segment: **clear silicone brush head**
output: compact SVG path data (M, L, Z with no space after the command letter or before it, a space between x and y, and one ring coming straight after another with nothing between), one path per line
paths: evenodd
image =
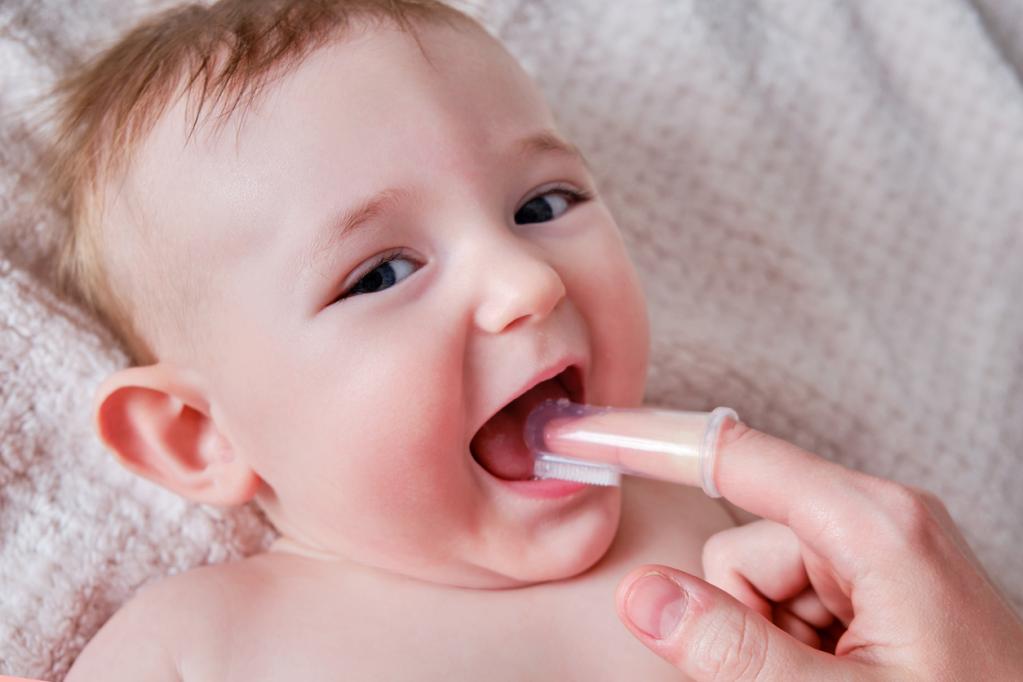
M540 478L556 478L600 485L619 485L622 473L701 487L711 497L721 497L715 482L715 463L721 427L726 416L738 421L737 413L729 407L719 407L710 412L690 412L648 408L618 408L578 404L563 398L541 402L528 416L524 426L524 441L534 454L534 475Z
M591 461L558 454L550 451L546 442L545 431L548 425L557 419L583 418L609 408L603 408L575 403L566 398L562 398L555 400L545 400L530 412L524 426L524 439L526 444L534 454L534 475L540 479L551 478L607 486L620 486L621 472L601 461Z

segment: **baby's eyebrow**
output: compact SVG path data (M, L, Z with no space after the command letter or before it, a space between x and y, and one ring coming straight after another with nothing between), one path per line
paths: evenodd
M564 155L578 157L589 169L589 164L579 149L574 145L566 141L552 131L542 131L519 140L515 145L519 155L526 155L552 152Z
M316 265L319 260L336 249L345 240L361 228L372 224L372 219L384 213L396 204L406 201L411 196L411 192L404 188L387 188L339 213L323 227L319 231L308 251L302 260L299 275L300 281L307 269Z
M353 233L365 226L372 225L373 219L385 213L396 205L409 200L412 193L407 189L399 187L385 189L339 213L320 228L309 249L301 261L298 279L302 279L306 271L317 264L325 255L332 252ZM545 130L520 139L511 145L512 153L518 156L527 156L539 154L555 154L577 158L589 169L589 165L579 149L552 131Z

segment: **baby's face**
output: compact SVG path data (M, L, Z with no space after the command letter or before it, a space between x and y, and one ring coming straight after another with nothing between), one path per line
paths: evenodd
M184 143L188 123L181 103L164 116L142 150L127 186L158 194L142 210L180 258L217 253L203 319L194 321L209 337L196 356L161 348L163 359L193 368L204 380L214 424L236 455L265 482L256 496L284 536L320 553L432 581L471 587L506 587L571 576L589 567L605 553L617 531L621 490L593 487L545 500L522 493L478 464L469 448L481 426L552 366L578 365L587 403L631 406L642 401L647 363L648 325L640 287L612 216L599 198L575 201L572 194L596 191L581 158L556 143L555 123L539 92L501 46L475 30L424 26L419 34L428 62L411 36L389 28L374 28L318 51L263 92L256 105L216 134L201 134ZM505 419L503 428L514 432L521 420Z

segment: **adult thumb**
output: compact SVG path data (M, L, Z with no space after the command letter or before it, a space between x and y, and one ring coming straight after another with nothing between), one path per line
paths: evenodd
M723 591L689 574L665 566L647 565L630 571L619 584L616 596L616 607L620 618L629 630L650 649L697 682L747 682L773 680L865 679L869 677L859 664L813 649L792 637Z

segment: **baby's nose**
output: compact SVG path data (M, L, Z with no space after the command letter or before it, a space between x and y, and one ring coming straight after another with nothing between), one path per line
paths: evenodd
M481 330L491 333L500 333L514 324L521 324L544 319L565 295L566 291L562 278L555 268L537 251L537 247L511 239L506 239L492 249L488 257L476 261L481 264L476 270L480 280L477 289L480 293L475 314L475 323Z

